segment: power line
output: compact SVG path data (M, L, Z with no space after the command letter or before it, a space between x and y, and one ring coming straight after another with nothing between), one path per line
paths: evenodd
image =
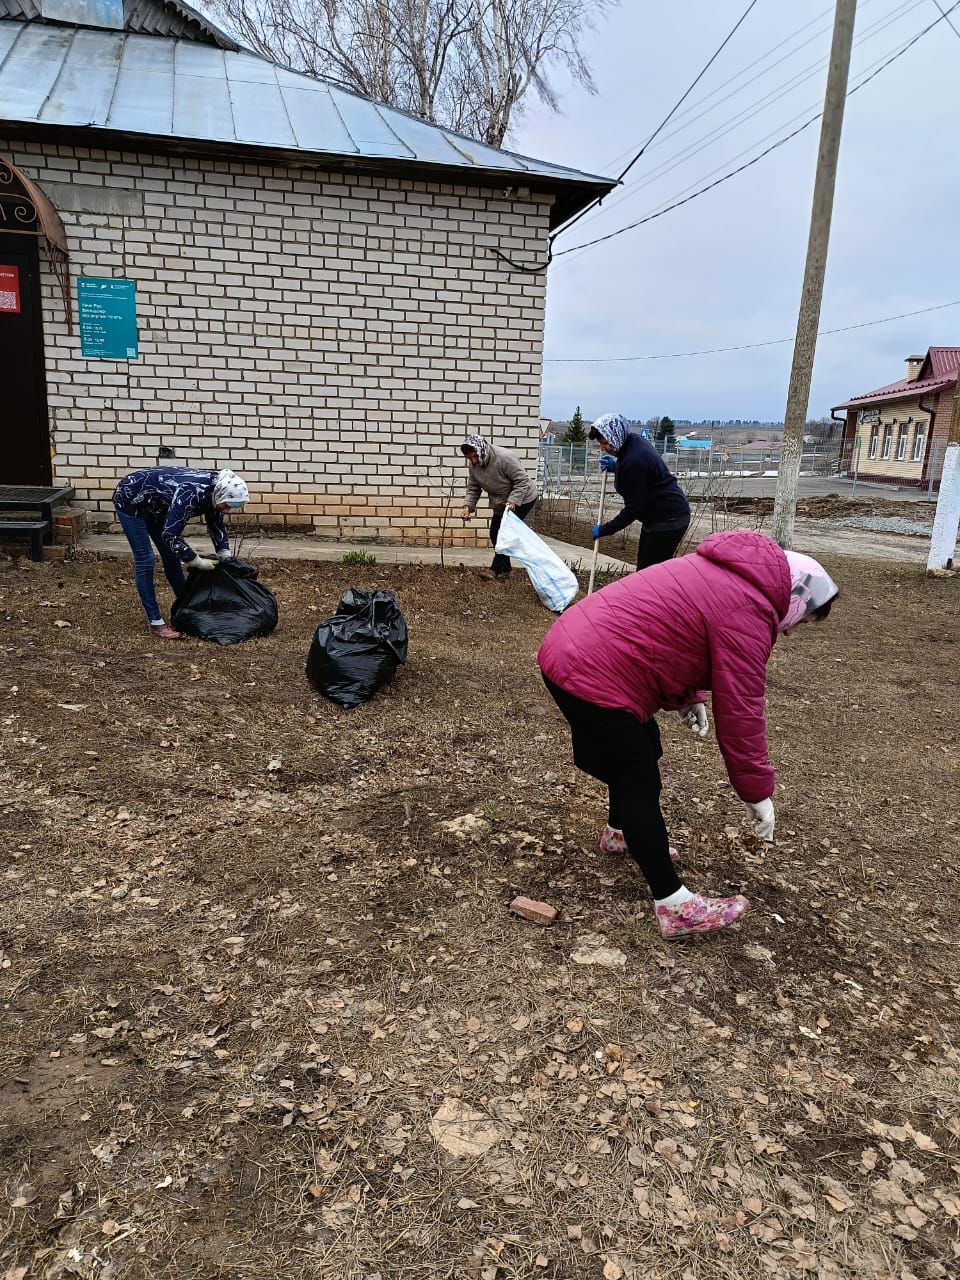
M754 349L793 342L795 338L789 337L718 348L637 356L564 358L545 358L544 363L581 364L638 362L655 360L685 358ZM960 305L960 299L903 313L897 315L820 331L817 336L826 336L879 325Z
M960 38L960 30L951 22L947 13L943 9L938 0L933 0L933 2L944 17L955 34Z
M830 6L815 17L792 32L751 62L751 64L739 71L688 107L686 111L678 114L674 119L682 119L715 96L728 86L734 83L749 71L753 70L771 55L826 15L832 12L832 6ZM783 61L787 60L830 28L829 26L817 31L797 48L790 53L784 55L764 71L753 77L740 88L746 87L756 79L761 77L777 66ZM602 168L611 168L625 156L630 154L631 148L627 148L605 164ZM864 0L864 5L872 2L872 0Z
M773 52L806 29L801 28L742 70L678 115L676 122L696 111L693 117L664 135L650 149L660 146L681 133L699 120L709 115L724 103L767 75L783 63L788 61L831 28L829 23L825 28L819 29L793 50L785 54L763 70L758 71L717 101L697 112L697 108L706 103L729 85L740 80ZM912 9L925 4L927 0L901 0L895 8L864 28L858 35L856 43L861 44L904 16ZM827 59L822 58L797 73L783 84L767 92L752 105L758 108L774 95L780 96L780 89L786 90L797 81L810 78L826 65ZM738 115L744 115L751 108L744 108ZM862 7L871 0L866 0Z
M611 197L607 196L601 210L606 213L630 200L641 191L707 148L719 142L817 74L827 62L823 59L804 68L789 80L769 91L749 106L743 108L736 114L649 171L643 179L633 183ZM856 43L860 45L877 35L911 11L925 3L925 0L909 0L862 32ZM730 163L817 107L816 102L798 112L726 162ZM709 109L663 138L661 143L673 137L715 108ZM867 72L879 64L888 55L884 54L863 69ZM705 176L709 177L724 165Z
M688 87L642 146L617 177L618 184L639 160L647 149L670 120L716 60L755 6L759 0L750 0L745 10L724 39ZM602 197L598 197L580 211L563 226L555 231L550 238L551 245L556 237L566 231L588 213L595 205L599 204Z
M558 257L602 243L654 220L686 204L743 172L797 136L822 117L821 110L816 115L747 162L687 196L670 204L665 207L621 228L586 242L557 251L553 256ZM908 51L924 36L957 9L960 5L960 0L956 0L952 7L918 33L900 49L848 92L848 97L863 87Z

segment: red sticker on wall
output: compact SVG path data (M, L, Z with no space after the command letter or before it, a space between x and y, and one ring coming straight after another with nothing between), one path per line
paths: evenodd
M17 266L0 264L0 313L19 314L21 310L20 295L19 269Z

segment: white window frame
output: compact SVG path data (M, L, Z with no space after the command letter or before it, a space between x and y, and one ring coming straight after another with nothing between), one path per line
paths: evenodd
M884 427L883 439L881 451L881 460L889 460L892 446L893 426L891 423L886 423Z
M922 423L917 425L913 446L912 462L922 462L925 448L927 428L928 424Z
M877 457L879 437L880 425L874 425L871 430L868 451L868 458L873 459Z
M896 457L897 461L904 461L906 457L906 447L908 432L908 428L905 424L901 424L899 430Z

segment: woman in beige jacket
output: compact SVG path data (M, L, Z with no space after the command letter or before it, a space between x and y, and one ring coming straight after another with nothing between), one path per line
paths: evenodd
M504 510L510 510L523 521L538 501L535 481L528 476L520 462L513 454L502 448L494 447L482 435L469 435L460 448L468 463L468 478L462 515L465 520L474 515L482 491L488 495L493 511L490 527L490 539L495 548ZM508 556L495 554L490 569L482 571L483 575L501 581L507 580L511 571L511 562Z

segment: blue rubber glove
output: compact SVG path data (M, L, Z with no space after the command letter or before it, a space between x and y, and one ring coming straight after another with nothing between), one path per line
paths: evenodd
M600 536L600 530L601 526L598 524L596 524L592 527L591 536L594 541L598 540Z
M599 468L601 472L616 472L617 460L613 455L607 454L602 454L599 460Z

